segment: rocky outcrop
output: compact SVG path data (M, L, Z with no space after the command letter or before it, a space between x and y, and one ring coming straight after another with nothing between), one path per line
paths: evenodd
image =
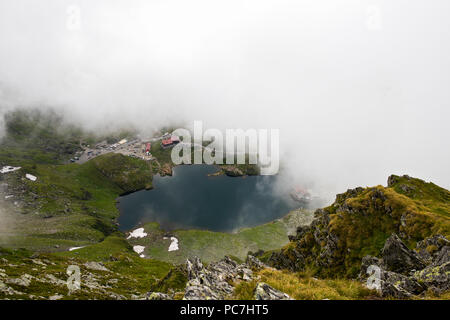
M185 291L184 299L189 300L207 300L211 299L214 300L225 299L233 293L234 287L230 284L242 281L247 281L252 279L253 273L247 264L238 264L230 258L226 257L222 260L210 264L205 268L198 257L192 259L188 259L186 263L186 267L188 275L188 282Z
M226 256L225 258L217 262L211 262L208 266L204 266L200 259L196 257L187 260L185 268L187 275L188 281L185 288L183 300L222 300L231 298L233 294L235 286L243 281L258 281L259 276L255 276L254 272L269 267L252 255L248 255L246 262L240 264ZM293 300L290 296L274 288L263 282L257 282L253 293L253 297L258 300ZM158 292L149 292L145 298L149 300L160 300L173 299L175 295L166 294Z
M427 288L422 285L415 279L404 275L388 271L383 270L381 276L381 283L380 290L383 297L392 297L402 299L410 298L421 293Z
M261 283L258 283L255 289L254 296L255 300L294 300L288 295L280 291L275 289L267 284L263 282L259 282Z
M225 165L221 167L225 175L232 177L239 177L245 175L245 174L242 170L235 166L227 165Z
M183 299L188 300L221 300L230 298L234 291L234 286L242 281L252 281L257 280L253 272L268 267L254 256L249 255L245 263L240 264L227 257L217 262L210 263L206 268L198 257L186 260L186 269L188 277ZM271 287L271 286L261 282L256 285L254 293L254 298L260 300L286 300L291 299L288 295ZM171 296L153 292L148 296L154 299L171 299Z
M431 264L432 266L436 266L443 265L449 261L450 261L450 246L446 246L444 247L438 251L438 253L435 257Z
M279 269L286 269L294 272L304 270L306 266L313 266L322 277L334 277L338 275L351 278L356 277L364 252L378 253L380 249L380 239L386 234L396 234L395 238L389 239L384 249L384 270L402 274L425 269L447 243L441 236L429 239L421 244L420 249L416 252L408 249L399 239L404 239L409 244L421 239L425 239L436 233L447 234L448 224L442 222L442 217L435 213L436 210L445 211L450 197L448 190L424 181L406 176L392 176L388 177L388 187L378 186L374 187L349 189L344 193L336 195L335 203L325 208L316 210L314 214L315 219L310 226L297 228L297 234L289 237L290 243L280 250L264 254L261 259L269 265ZM441 253L445 261L445 252Z
M295 245L293 248L288 248L287 250L273 251L267 260L268 265L274 268L279 269L286 269L293 272L304 269L305 263L305 259L303 255L298 249Z
M447 262L436 266L432 265L422 270L418 271L414 274L414 278L421 283L427 288L431 290L435 294L439 295L450 290L450 262L448 259Z
M308 264L316 264L324 267L328 267L335 264L339 264L340 258L337 250L337 244L339 239L337 235L329 232L328 225L330 221L329 214L325 209L318 209L314 214L314 219L310 226L302 226L298 227L296 235L290 237L290 244L281 250L272 252L266 262L271 266L278 269L286 269L295 272L303 269Z
M436 235L422 241L417 244L417 251L421 252L425 246L438 242L441 244L439 249L433 250L432 254L420 254L413 250L408 249L398 236L393 234L387 240L379 258L368 256L363 258L359 278L372 288L377 289L381 296L401 299L410 298L430 290L436 294L441 294L446 291L450 290L450 262L449 251L448 240L441 235ZM428 259L420 257L423 256Z
M247 263L248 267L254 270L259 270L264 268L268 268L268 266L252 255L248 255L246 261L246 265Z
M446 255L447 250L442 251L441 249L444 247L450 247L450 242L446 238L441 235L436 235L431 237L424 240L418 242L417 245L418 253L422 260L430 264L432 260L436 260L437 254ZM443 258L437 259L439 260Z
M160 171L160 175L163 176L172 176L173 172L172 170L172 166L168 163L165 163L161 166Z
M388 187L398 187L398 188L403 194L410 195L412 196L417 190L416 185L415 187L413 183L415 179L407 175L400 176L392 175L388 177ZM406 183L402 182L406 180Z
M386 270L399 273L408 273L411 271L421 270L426 266L424 262L415 251L409 249L399 238L396 234L392 234L386 241L381 253L383 260L383 266Z

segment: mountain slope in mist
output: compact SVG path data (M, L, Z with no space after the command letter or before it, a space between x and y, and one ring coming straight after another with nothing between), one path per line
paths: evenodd
M150 128L180 123L189 128L195 120L202 120L207 128L280 129L281 157L284 161L283 182L294 179L332 198L337 192L350 187L382 184L386 176L392 173L423 177L450 188L450 154L445 146L450 134L448 126L450 95L450 3L446 0L435 0L431 6L426 0L368 1L340 0L280 0L221 1L197 0L188 3L180 0L156 1L84 1L21 0L0 2L0 113L21 106L53 107L85 128L97 131L106 126L132 125L145 133Z
M280 251L265 254L265 259L278 268L287 268L293 271L303 270L305 267L313 265L317 269L319 274L330 276L338 274L349 277L356 277L360 269L362 258L367 255L378 256L386 241L393 233L397 234L410 248L414 248L419 241L439 234L450 239L450 192L432 183L407 176L397 176L393 175L389 177L387 187L380 186L364 188L349 189L346 193L336 195L336 200L331 206L315 211L316 219L311 226L299 228L297 236L292 238L292 242Z

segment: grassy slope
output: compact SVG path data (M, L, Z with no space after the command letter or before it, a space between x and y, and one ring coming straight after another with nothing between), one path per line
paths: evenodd
M171 242L171 239L163 239L165 232L159 228L158 223L149 223L143 226L149 236L142 238L133 238L128 241L134 245L142 245L146 247L145 254L152 258L177 264L182 263L189 257L198 256L205 262L216 261L222 258L226 255L233 256L240 260L245 260L246 256L249 251L255 252L259 250L270 250L278 248L288 243L288 232L294 222L297 226L300 220L304 224L312 219L312 212L299 210L292 212L285 217L276 221L250 228L244 228L235 233L230 233L214 232L203 230L177 230L170 233L179 239L179 250L168 252L168 248Z
M342 279L316 279L306 272L298 273L294 273L272 269L263 269L257 273L261 281L266 283L276 289L288 294L293 298L299 300L321 300L325 299L336 300L349 300L370 299L377 296L376 292L370 290L366 288L358 281ZM250 300L254 299L254 292L257 282L254 281L250 282L240 282L236 287L233 298L241 300L241 299Z
M450 192L431 183L427 183L419 179L411 178L399 178L398 182L387 188L380 186L366 189L363 193L356 197L345 200L346 204L358 212L365 213L361 215L342 214L338 212L332 213L329 229L341 239L339 243L343 251L350 249L351 253L346 255L344 260L348 270L355 269L364 255L370 254L376 256L384 245L385 240L394 232L401 234L411 248L415 247L416 242L435 234L442 234L446 237L450 237ZM376 191L381 191L387 199L373 201L373 196ZM408 191L408 187L413 188L418 193L415 197L411 193L403 191L402 188ZM386 207L393 211L389 214L386 213Z
M127 193L136 191L142 189L143 187L147 188L151 188L152 175L150 167L146 162L136 158L132 158L113 153L110 153L94 159L92 161L97 170L111 182L121 189L123 193Z
M14 241L10 241L13 245L34 249L49 249L57 244L64 247L100 241L106 236L116 230L114 220L119 214L114 202L118 195L151 186L151 172L144 161L112 153L100 157L81 165L75 164L61 165L39 164L31 166L26 165L19 171L8 175L9 182L24 188L22 213L26 215L21 217L24 222L17 230ZM35 182L20 178L26 173L31 173L39 178Z
M111 294L120 295L126 298L130 298L134 295L141 296L153 288L163 289L162 280L174 274L173 267L168 263L147 259L141 259L132 251L130 246L122 237L113 235L107 238L101 243L70 252L33 254L32 252L23 249L15 250L0 249L0 298L19 299L46 299L53 295L58 294L65 295L64 299L112 299ZM73 292L70 296L65 283L67 277L66 270L69 265L78 265L81 270L81 290ZM184 289L186 277L178 275L175 281L171 281L164 291L166 292L170 289L175 291ZM6 279L21 278L25 273L33 277L29 286L8 283ZM88 268L83 264L89 261L100 261L111 272L93 270ZM11 295L2 292L1 287L5 281L9 287L20 293ZM45 283L49 275L61 280L60 284ZM96 283L106 288L93 288L88 286Z

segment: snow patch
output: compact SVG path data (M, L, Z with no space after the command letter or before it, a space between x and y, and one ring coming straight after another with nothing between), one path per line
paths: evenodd
M138 228L131 232L127 238L127 239L134 238L142 238L147 236L147 233L144 232L144 228Z
M170 237L171 243L169 246L168 251L174 251L179 250L178 241L179 240L175 237ZM164 237L164 239L169 239L166 237Z
M6 173L16 171L22 168L20 167L5 166L0 169L0 173Z
M139 245L135 245L134 247L133 245L133 249L136 253L140 254L141 257L144 255L142 254L145 248L144 246Z
M83 248L86 246L81 246L79 247L75 247L69 248L69 251L72 251Z
M33 175L29 174L26 174L26 178L32 181L36 181L37 179L37 177Z

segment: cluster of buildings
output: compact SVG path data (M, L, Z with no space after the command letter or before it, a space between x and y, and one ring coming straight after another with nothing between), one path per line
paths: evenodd
M109 149L115 150L118 147L128 142L128 140L127 139L124 139L120 140L120 141L109 146ZM133 143L136 141L133 141L129 143Z
M96 144L94 148L89 149L89 145L80 156L77 155L69 160L72 162L84 162L103 154L111 152L120 153L131 157L140 158L144 160L152 160L153 158L151 153L152 143L157 143L160 139L161 147L165 149L172 147L180 142L180 138L177 136L166 132L163 136L154 138L149 141L143 141L139 138L129 141L127 139L123 139L113 144L109 144L105 141Z
M161 147L165 149L172 147L180 142L180 140L178 136L167 133L160 138L161 140ZM146 142L142 151L144 155L145 156L150 157L147 159L152 159L151 149L152 145L151 142ZM152 140L155 141L156 139Z

